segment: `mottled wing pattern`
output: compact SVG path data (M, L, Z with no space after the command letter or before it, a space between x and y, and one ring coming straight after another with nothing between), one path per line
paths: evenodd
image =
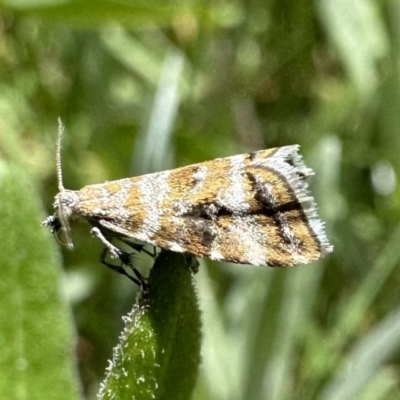
M325 235L323 224L317 216L315 203L308 191L305 179L313 173L304 164L298 152L298 146L287 146L279 148L266 150L214 160L167 171L85 187L78 192L79 200L76 213L86 218L94 225L115 233L147 242L162 248L180 252L188 252L201 257L255 265L288 266L306 263L317 259L332 250Z

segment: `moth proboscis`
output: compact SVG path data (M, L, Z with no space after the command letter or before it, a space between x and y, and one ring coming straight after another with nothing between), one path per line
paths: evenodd
M325 234L324 223L318 218L315 201L309 192L306 180L314 172L307 168L298 152L300 145L292 145L222 158L151 174L86 186L77 191L64 189L61 168L61 145L63 126L59 119L59 129L56 160L59 192L55 197L54 207L55 213L47 218L42 224L51 228L54 233L63 231L66 247L73 248L69 220L77 218L86 219L92 227L91 233L100 240L111 257L120 259L126 265L126 254L111 242L116 238L136 248L130 241L137 240L171 251L188 253L195 256L236 263L275 266L292 266L317 260L333 250Z

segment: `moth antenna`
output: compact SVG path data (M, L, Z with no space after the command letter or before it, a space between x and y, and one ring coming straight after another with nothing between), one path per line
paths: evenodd
M71 209L71 201L76 200L74 196L72 191L69 191L64 188L63 181L61 159L61 144L64 131L64 124L63 126L60 116L58 119L58 135L56 151L56 165L58 181L58 185L59 193L56 197L55 208L57 208L57 217L60 224L60 228L64 231L66 240L65 242L60 240L60 238L56 236L59 243L64 244L71 249L73 248L70 232L70 228L68 220L72 212Z
M64 191L65 189L63 183L62 169L61 160L61 144L64 131L64 126L62 122L60 116L58 119L58 135L56 151L56 165L58 180L58 187L60 192Z

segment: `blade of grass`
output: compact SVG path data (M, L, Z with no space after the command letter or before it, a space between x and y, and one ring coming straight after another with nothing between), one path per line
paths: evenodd
M357 342L349 352L343 365L342 365L336 378L327 385L326 389L322 392L321 400L350 400L355 398L379 372L380 367L391 358L400 347L400 306L372 330L362 339Z

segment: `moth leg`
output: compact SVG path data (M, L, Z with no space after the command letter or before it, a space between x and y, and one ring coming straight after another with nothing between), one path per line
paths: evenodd
M95 227L94 226L91 230L91 234L99 239L108 250L110 254L111 258L120 258L122 254L122 251L115 246L108 240L106 238L102 233L99 228Z
M199 263L196 257L193 255L189 253L184 253L185 258L188 266L194 275L195 274L199 271Z
M139 286L145 291L147 291L147 280L140 272L136 267L135 260L134 262L133 254L130 254L126 252L122 252L121 256L119 258L122 263L130 268L135 275L140 284Z
M107 252L109 251L107 247L104 247L101 253L100 258L100 262L104 265L113 270L127 277L140 287L141 286L141 282L137 279L128 274L122 265L120 266L109 263L106 260ZM122 261L121 259L121 263L123 263Z
M132 281L138 286L144 290L142 291L147 291L147 287L148 287L146 278L137 270L131 255L125 252L120 251L120 256L118 257L121 263L121 266L109 263L106 261L107 253L110 250L106 247L104 247L100 256L100 262L104 265L113 270L127 277ZM124 267L124 265L132 271L135 276L130 275Z
M152 246L153 248L153 253L151 253L147 251L146 251L148 255L150 255L154 260L157 256L157 248L156 246Z
M157 255L156 248L157 247L153 246L153 252L151 252L146 249L144 244L133 243L123 238L119 238L121 241L133 249L139 252L142 252L148 255L153 258L156 258Z
M141 250L145 253L154 259L158 258L157 257L157 250L156 246L152 246L153 248L153 252L151 252L149 251L144 248Z

